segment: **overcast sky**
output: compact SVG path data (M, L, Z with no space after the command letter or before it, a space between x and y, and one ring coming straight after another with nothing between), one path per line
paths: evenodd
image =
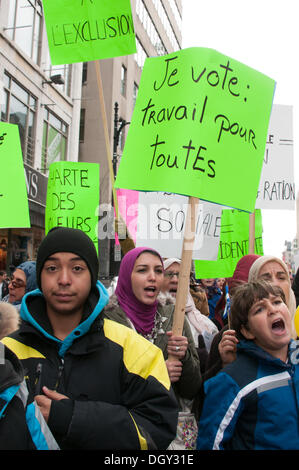
M213 48L267 75L276 81L276 89L274 99L274 104L285 104L293 106L294 125L293 127L295 176L296 192L299 188L298 141L298 121L299 98L298 23L298 0L251 0L250 2L242 0L214 0L210 2L201 0L183 0L183 48L196 46ZM285 240L292 241L296 234L296 218L295 211L262 210L264 253L281 257Z

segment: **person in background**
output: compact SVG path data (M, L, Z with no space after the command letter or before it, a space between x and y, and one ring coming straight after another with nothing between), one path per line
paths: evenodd
M206 292L196 281L195 276L193 272L191 272L190 275L190 292L194 301L195 305L195 306L201 313L202 314L206 316L209 316L209 307Z
M8 293L8 285L6 272L1 270L0 273L0 302Z
M9 303L5 302L0 302L0 339L10 334L15 331L19 328L20 320L20 316L18 311L15 306Z
M189 288L185 310L186 318L192 333L194 342L198 352L202 372L204 369L205 361L210 348L213 337L218 331L214 323L195 306L194 299ZM164 267L164 279L159 297L162 303L165 296L167 300L167 295L170 294L168 297L170 303L175 303L175 301L178 285L179 273L181 265L181 260L176 258L168 258L163 261Z
M56 227L50 230L40 245L37 253L36 270L38 289L27 293L22 301L21 314L22 322L19 330L2 339L3 343L17 355L26 368L30 397L34 397L61 450L148 449L166 448L175 436L177 420L177 404L174 396L161 350L147 341L131 329L103 317L103 310L109 299L108 292L98 280L99 262L94 244L88 235L79 229Z
M187 300L185 308L185 321L187 321L189 325L197 351L200 362L200 369L202 374L204 372L208 355L213 337L218 331L215 325L206 315L202 315L200 311L196 307L192 296L190 290L187 295ZM179 273L181 266L181 260L176 258L168 258L163 261L164 267L164 280L161 291L158 298L162 302L167 298L169 303L175 303L178 285ZM181 407L185 413L178 418L182 428L184 427L183 421L188 416L187 413L189 413L189 422L192 418L196 423L198 420L198 413L197 415L199 391L192 401L181 400ZM204 291L205 299L206 295ZM196 426L194 423L194 429Z
M9 292L7 296L3 298L3 302L8 302L14 305L19 311L20 309L22 300L25 294L36 289L37 289L36 276L36 261L27 261L22 263L16 268L11 277L8 287Z
M216 281L216 283L220 290L222 290L223 287L226 281L226 278L217 278Z
M299 347L296 341L292 340L291 316L287 306L284 291L278 286L261 280L256 282L247 283L237 288L233 295L231 307L231 323L239 341L236 359L215 376L206 382L206 396L200 421L197 444L197 450L299 450L298 406L299 384L299 363L298 359Z
M294 293L296 302L296 307L298 307L299 305L299 268L298 268L294 277L292 284L292 289Z
M193 415L193 420L182 423L180 419L182 413L186 411L186 403L193 399L198 392L201 382L200 364L191 332L187 321L185 318L182 334L175 336L172 332L174 305L174 298L169 294L170 301L161 302L159 294L164 281L164 270L163 261L158 252L146 247L141 247L130 250L124 257L121 262L116 290L105 310L105 317L130 327L162 350L174 392L180 405L180 412L176 439L171 443L169 448L179 448L190 449L194 448L197 434L197 425ZM176 283L173 278L178 279L180 264L174 263L174 276L165 276L171 287L172 295L176 292Z

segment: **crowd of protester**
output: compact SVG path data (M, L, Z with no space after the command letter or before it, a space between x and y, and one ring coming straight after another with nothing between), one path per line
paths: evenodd
M118 277L108 291L98 279L99 261L95 248L89 237L79 230L59 227L51 230L40 245L36 261L27 261L16 267L10 279L6 280L6 273L0 271L0 360L0 449L45 449L49 450L90 449L155 449L182 450L299 449L299 439L297 403L299 391L296 331L294 318L299 301L299 274L291 275L289 267L279 257L246 255L239 260L231 278L199 279L191 269L182 330L179 334L172 330L180 276L181 260L176 258L163 259L158 252L146 247L132 248L122 259Z

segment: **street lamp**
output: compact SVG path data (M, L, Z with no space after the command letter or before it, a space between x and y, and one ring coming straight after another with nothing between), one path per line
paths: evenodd
M112 160L114 179L116 178L117 168L117 162L118 158L117 151L120 135L123 128L131 122L127 122L123 119L118 117L118 112L119 106L117 102L115 102L114 111L114 124L113 147L113 155ZM121 258L121 252L120 245L115 245L115 239L110 239L110 276L114 277L118 275ZM113 200L113 192L112 194L112 202Z

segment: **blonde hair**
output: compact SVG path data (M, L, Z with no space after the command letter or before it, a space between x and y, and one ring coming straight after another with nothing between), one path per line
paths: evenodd
M6 302L0 302L0 339L10 334L19 328L20 318L18 310L11 304Z
M281 265L281 266L287 275L287 278L289 282L289 291L288 300L286 303L288 307L292 320L292 335L293 339L297 339L297 334L295 329L294 318L296 310L296 302L295 295L292 288L291 281L289 277L289 271L287 266L282 259L277 257L268 255L264 255L257 259L252 265L249 271L248 282L258 281L259 277L259 273L262 267L267 263L272 261L276 262Z

